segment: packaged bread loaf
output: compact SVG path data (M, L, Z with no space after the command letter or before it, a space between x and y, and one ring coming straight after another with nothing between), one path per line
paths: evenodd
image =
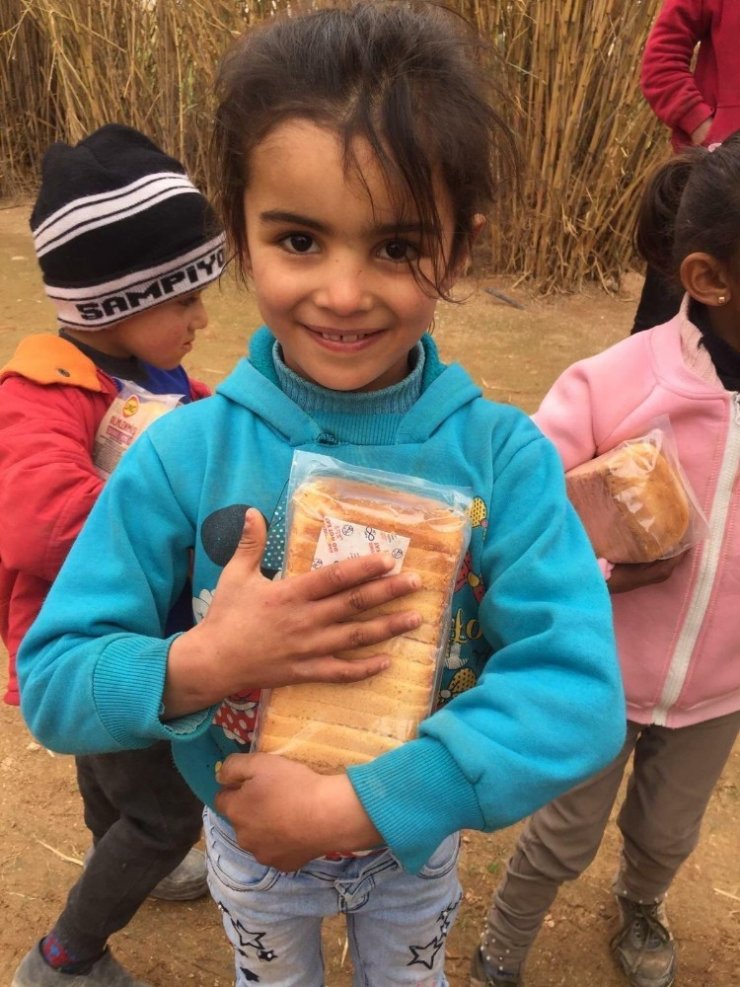
M456 576L470 537L469 498L461 492L373 470L357 470L326 457L296 453L288 515L288 535L283 575L291 576L359 554L388 550L397 561L393 571L413 570L421 575L422 587L414 593L363 613L361 620L399 610L418 610L424 619L420 627L383 643L338 653L349 659L383 653L391 656L391 666L370 679L350 684L306 684L287 686L263 692L260 703L254 749L279 754L301 762L322 773L333 773L369 760L416 736L418 725L432 710L446 647L451 601Z
M118 395L113 401L102 418L95 437L92 455L95 471L102 479L107 480L123 454L143 431L155 420L181 403L182 394L154 394L130 381L122 381Z
M675 459L668 454L660 432L656 429L644 437L624 442L612 450L567 472L566 483L569 497L583 523L597 555L615 563L647 563L676 554L687 547L692 513L692 498L686 482Z

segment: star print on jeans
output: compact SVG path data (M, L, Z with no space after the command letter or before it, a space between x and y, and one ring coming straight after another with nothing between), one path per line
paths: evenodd
M410 948L413 959L406 965L422 965L432 971L437 954L443 946L446 938L443 936L439 938L435 937L431 942L424 946L418 946L411 945Z
M446 906L436 918L439 925L439 935L423 946L413 945L409 947L412 954L412 960L406 965L422 965L432 971L439 950L444 946L446 938L452 924L452 916L459 906L462 899L461 893L455 901Z
M459 906L462 899L462 895L459 895L455 901L442 910L442 911L438 917L438 921L440 924L440 930L443 937L446 937L452 924L452 916Z
M265 948L263 942L266 932L254 932L246 929L243 925L240 920L231 920L239 939L240 947L239 953L248 959L247 950L254 950L258 959L265 962L270 962L278 957L274 950Z

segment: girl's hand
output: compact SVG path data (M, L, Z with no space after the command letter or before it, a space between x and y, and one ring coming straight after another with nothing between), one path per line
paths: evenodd
M645 586L662 582L668 579L674 570L688 554L685 552L680 555L671 558L643 564L615 564L607 584L610 594L626 592Z
M217 811L229 819L235 831L239 845L253 854L260 863L285 871L297 870L309 861L329 852L363 850L382 845L383 840L365 812L346 775L321 775L302 765L272 754L236 754L227 758L220 767L217 778L222 787L215 801Z
M690 137L692 144L696 146L701 145L705 142L715 118L712 116L705 120L691 133Z
M169 654L165 687L163 720L204 709L233 693L307 681L354 682L368 677L387 667L390 660L383 656L382 642L421 624L421 616L409 610L363 620L353 619L364 611L419 589L421 579L414 573L385 576L394 564L388 553L347 560L306 574L274 581L261 575L260 566L266 539L266 523L257 509L247 510L238 548L220 576L210 608L201 623L173 641ZM336 651L378 644L378 657L350 660L333 657Z

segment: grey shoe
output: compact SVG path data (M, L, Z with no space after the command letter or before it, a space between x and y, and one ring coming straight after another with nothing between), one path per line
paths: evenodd
M203 897L208 891L206 863L204 853L196 848L191 848L187 855L173 871L159 882L150 893L150 897L160 900L175 901L184 901L193 900ZM94 852L94 847L90 847L84 857L83 866L87 865Z
M669 928L663 903L642 903L618 894L617 899L621 917L621 927L610 943L612 952L632 987L671 987L675 979L677 963L675 943Z
M93 965L88 974L84 975L67 974L53 968L47 964L43 958L38 942L24 957L14 975L10 987L152 987L152 985L134 978L115 960L108 948L104 953Z
M159 900L176 901L183 901L192 900L203 897L208 891L206 863L204 853L196 848L191 848L181 863L166 877L160 881L150 893L151 897Z
M495 967L496 957L485 956L481 947L475 951L472 960L469 987L523 987L523 980L520 979L520 968L507 970L502 966Z

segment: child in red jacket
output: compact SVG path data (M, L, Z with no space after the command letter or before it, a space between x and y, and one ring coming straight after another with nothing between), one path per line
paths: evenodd
M642 61L641 86L646 99L659 119L672 129L671 139L676 152L690 145L709 145L721 141L740 127L740 61L737 56L740 36L740 8L736 2L721 0L666 0L648 37ZM697 43L699 48L693 72L692 60Z
M180 363L208 319L200 293L223 270L223 237L209 203L187 177L182 166L135 129L111 123L75 145L53 144L44 157L40 190L31 218L34 245L48 294L58 312L59 332L27 336L0 374L0 633L10 655L10 673L5 702L20 703L13 658L102 488L111 457L107 440L130 437L137 407L185 402L208 395L206 386L190 379ZM109 936L126 925L149 894L171 900L198 898L207 892L204 857L193 845L200 836L202 807L174 766L169 743L161 742L145 750L76 758L78 783L94 848L53 929L27 954L13 978L13 987L46 987L83 982L91 987L142 987L113 958L106 946ZM170 613L172 629L189 627L193 619L182 603ZM95 457L96 439L108 462Z
M740 5L734 0L665 0L648 38L642 60L641 83L643 94L658 118L670 128L672 145L677 152L691 145L712 146L740 128L740 60L737 55L740 36ZM632 333L666 322L678 312L682 295L680 291L648 264L643 290L636 313ZM699 48L693 71L692 62L697 44Z

